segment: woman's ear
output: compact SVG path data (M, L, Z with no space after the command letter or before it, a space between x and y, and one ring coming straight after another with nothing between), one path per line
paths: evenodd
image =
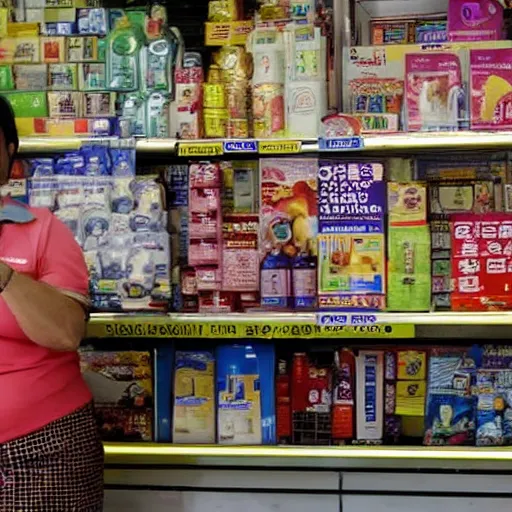
M10 159L12 159L14 156L16 149L15 144L13 143L9 143L7 147L7 151Z

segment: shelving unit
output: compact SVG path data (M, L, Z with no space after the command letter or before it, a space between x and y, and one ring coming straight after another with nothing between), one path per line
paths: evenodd
M506 149L512 147L512 132L449 132L433 133L424 132L411 134L403 133L398 134L367 136L363 136L364 146L361 153L382 152L398 153L403 151L426 152L433 150L493 150ZM20 145L21 154L40 153L53 153L61 151L76 150L83 144L93 141L108 141L108 138L99 139L83 138L34 138L21 138ZM136 143L137 153L144 155L159 155L176 156L179 144L195 145L199 146L215 143L222 143L226 141L211 139L203 140L179 141L175 139L138 139ZM300 141L300 149L297 154L315 153L320 151L318 141L309 139ZM259 156L258 151L248 151L240 150L229 154L237 154ZM339 152L327 152L340 157ZM278 143L285 143L290 141L279 140ZM256 140L250 140L246 142L260 142ZM353 154L348 151L342 153Z

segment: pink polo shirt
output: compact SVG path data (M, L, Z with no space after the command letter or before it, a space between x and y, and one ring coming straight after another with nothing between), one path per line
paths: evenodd
M60 418L64 417L91 400L91 395L80 373L78 356L76 352L59 352L39 346L26 337L0 294L0 388L2 392L0 399L0 444L33 432ZM8 221L0 225L0 259L17 271L66 292L85 298L88 293L88 279L86 265L81 251L69 229L46 209L32 209L10 201L8 203L24 220L16 220L17 214L0 220Z

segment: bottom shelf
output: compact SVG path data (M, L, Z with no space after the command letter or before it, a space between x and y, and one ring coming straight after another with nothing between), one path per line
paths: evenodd
M466 447L344 447L250 446L172 445L145 443L105 443L105 456L107 466L131 465L188 466L204 467L289 468L364 470L389 470L404 469L446 471L512 471L512 447L482 448Z

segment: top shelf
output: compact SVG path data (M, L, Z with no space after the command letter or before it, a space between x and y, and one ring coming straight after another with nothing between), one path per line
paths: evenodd
M420 152L431 149L454 150L506 150L512 147L512 132L471 132L442 132L404 133L385 135L372 135L364 136L364 149L357 151L361 153L384 152ZM67 151L79 149L82 144L98 141L105 141L109 138L47 138L27 137L20 140L20 152L24 154L49 153ZM175 139L137 139L136 144L137 152L141 154L159 154L173 156L179 154L179 144L198 147L222 147L223 140L217 139L182 141ZM305 140L292 139L297 144L294 151L279 151L278 147L273 151L265 151L265 155L278 154L304 154L320 152L318 141L309 139ZM259 155L264 153L257 149L260 141L253 139L235 141L243 144L241 148L225 154ZM209 155L206 153L197 155L198 159L210 156L218 156L224 153L222 149ZM288 144L291 140L262 141ZM326 153L333 154L347 153L343 150L337 151L331 150Z

